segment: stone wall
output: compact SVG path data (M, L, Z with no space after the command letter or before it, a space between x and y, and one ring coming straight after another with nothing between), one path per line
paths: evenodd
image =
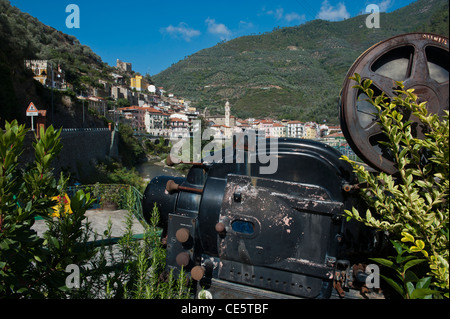
M55 169L55 175L58 177L61 171L69 172L73 178L81 180L89 176L94 170L98 162L109 158L118 159L119 154L118 149L119 132L107 129L64 129L61 133L60 137L63 148L61 152L53 162L52 165ZM33 160L34 156L34 151L32 148L32 143L34 140L34 134L30 132L27 136L25 143L25 151L22 157L22 161L24 164Z

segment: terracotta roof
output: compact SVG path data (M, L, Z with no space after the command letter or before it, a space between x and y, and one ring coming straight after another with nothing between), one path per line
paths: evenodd
M344 137L343 133L335 133L333 134L327 135L327 137Z
M182 119L177 118L173 118L169 120L172 122L187 122L185 123L189 122Z
M147 110L147 111L151 113L160 113L162 114L163 112L157 109L150 107L145 109Z
M106 100L104 98L96 96L89 96L88 99L93 99L102 100Z
M124 111L139 110L143 110L147 109L142 107L136 106L131 106L129 107L119 108L118 110Z
M290 121L286 124L304 124L300 121Z

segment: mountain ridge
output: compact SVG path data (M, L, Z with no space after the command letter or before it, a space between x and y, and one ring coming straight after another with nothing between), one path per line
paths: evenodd
M223 113L223 106L228 99L232 105L234 114L239 117L270 117L301 120L327 121L337 123L337 103L340 89L346 73L358 56L374 44L399 34L413 32L438 32L448 37L448 0L420 0L390 13L380 13L381 29L368 29L365 25L366 14L337 22L318 20L311 21L299 26L277 29L269 33L240 37L200 51L171 66L153 77L154 81L166 90L190 100L201 109L207 108L214 113Z
M166 90L193 102L201 110L207 108L211 113L221 114L226 100L231 102L233 115L244 118L251 117L271 117L301 120L337 122L337 107L339 92L346 73L356 58L373 44L397 34L416 31L437 33L448 37L448 0L420 0L393 12L381 14L381 28L368 30L365 26L365 15L338 22L315 20L296 27L281 28L259 35L250 35L237 38L200 51L175 64L171 67L152 77L157 86L164 86ZM10 5L9 0L0 0L0 121L17 119L21 122L29 122L24 111L31 100L41 109L49 109L52 100L50 90L33 80L33 73L24 67L24 60L31 59L48 60L55 64L60 64L65 71L67 81L74 85L74 94L99 86L99 79L112 83L111 73L119 70L108 65L86 45L82 45L76 38L43 24L37 19ZM55 93L55 126L80 127L83 115L81 102L74 98L66 104L62 99L68 97ZM101 126L105 124L87 114L86 126Z

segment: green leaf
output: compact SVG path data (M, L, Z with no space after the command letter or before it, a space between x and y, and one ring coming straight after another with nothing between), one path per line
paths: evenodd
M395 263L389 260L381 258L369 258L369 259L374 261L382 265L392 269L397 270L398 268L395 264Z
M57 249L61 248L60 247L60 245L58 239L52 236L50 236L49 239L49 241L51 244L52 245Z
M19 289L16 291L16 293L21 294L25 293L28 289L29 288L23 287Z
M0 249L4 250L8 250L9 248L9 244L7 240L2 240L4 241L0 242Z
M363 84L364 89L367 91L372 84L373 82L374 81L368 79L364 81Z
M403 253L403 249L400 243L399 243L395 241L391 241L391 242L395 249L398 255L401 255Z
M432 295L441 295L441 291L440 293L439 291L426 288L417 288L419 289L415 289L410 295L410 298L413 299L427 299L431 298Z
M407 272L405 271L412 267L421 263L425 262L427 260L425 259L415 259L413 260L412 260L406 263L403 267L403 272Z
M414 284L411 282L406 282L406 289L409 296L411 299L411 296L413 292L415 289Z
M417 288L427 288L429 287L431 283L431 279L433 279L430 277L426 277L419 279L416 285Z
M402 287L398 283L393 280L392 279L380 274L380 278L381 277L397 292L404 298L406 297L405 293Z
M405 272L404 281L407 282L418 282L419 280L419 279L415 273L409 270Z
M405 156L409 151L409 149L405 148L403 148L399 155L400 158L404 158Z

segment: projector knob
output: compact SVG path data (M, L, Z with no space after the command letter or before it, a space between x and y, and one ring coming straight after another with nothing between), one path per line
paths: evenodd
M220 222L216 224L215 227L216 233L217 231L220 235L220 233L224 233L225 229L225 227L224 223Z
M180 228L176 233L176 239L181 243L185 243L189 240L190 236L190 233L188 229L186 228Z
M195 266L191 271L191 276L194 280L198 281L202 279L205 273L205 268L202 266Z
M190 256L189 253L185 252L180 252L176 257L176 262L181 268L181 266L185 267L189 265L190 260Z

